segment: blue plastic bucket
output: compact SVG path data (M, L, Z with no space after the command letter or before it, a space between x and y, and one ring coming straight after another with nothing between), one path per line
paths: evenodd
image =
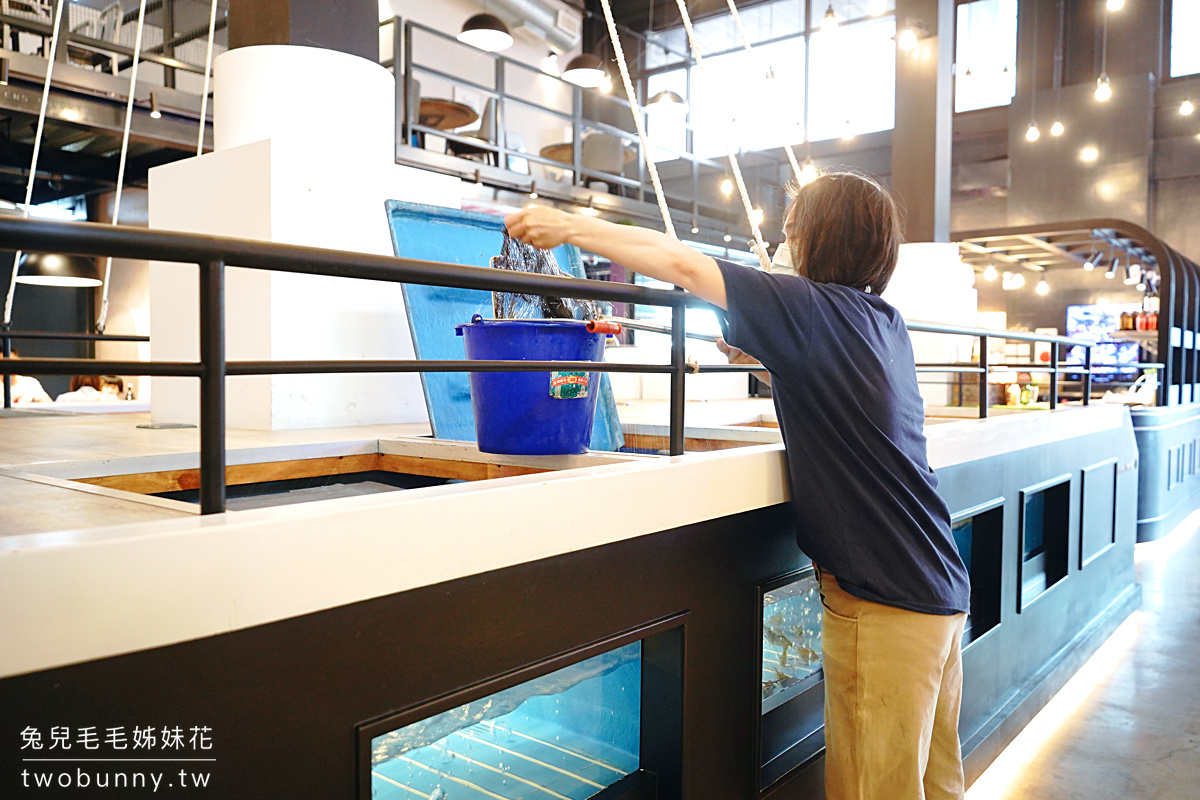
M563 371L559 372L471 372L470 387L479 450L484 452L515 455L583 454L588 450L600 384L598 372ZM456 333L463 337L468 360L523 360L602 361L606 334L588 332L585 322L570 320L503 320L483 319L476 314L471 323L457 324Z

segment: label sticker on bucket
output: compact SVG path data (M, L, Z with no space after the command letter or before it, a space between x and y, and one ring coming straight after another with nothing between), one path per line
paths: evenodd
M588 396L589 376L586 372L550 372L550 397L557 399L566 399L585 398Z

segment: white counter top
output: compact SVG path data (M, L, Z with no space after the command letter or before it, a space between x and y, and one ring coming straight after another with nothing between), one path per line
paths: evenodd
M11 610L0 618L0 677L218 634L781 503L789 497L782 444L771 444L670 458L609 456L601 466L585 466L588 457L554 457L563 471L203 516L190 513L52 533L0 537L0 606ZM147 464L178 463L197 432L122 430L119 443L94 418L45 418L16 421L39 428L19 432L0 419L0 458L12 473L79 474L77 458L93 444L104 457L89 459L92 470L109 460L136 458ZM992 419L954 421L927 427L934 468L1123 425L1125 408L1097 406ZM478 453L467 445L390 437L373 428L336 431L230 432L230 459L265 455L282 446L289 454L327 452L351 446L412 453L448 445Z

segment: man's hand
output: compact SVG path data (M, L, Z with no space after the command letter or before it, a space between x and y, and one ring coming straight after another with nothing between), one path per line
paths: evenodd
M716 346L721 353L727 356L728 362L732 364L757 365L761 366L761 362L746 353L740 349L730 345L722 338L718 338L716 342ZM771 381L769 373L764 371L752 373L763 382L769 385Z
M531 205L519 212L505 217L505 224L510 235L517 239L540 249L551 249L570 241L576 219L575 215L545 206Z

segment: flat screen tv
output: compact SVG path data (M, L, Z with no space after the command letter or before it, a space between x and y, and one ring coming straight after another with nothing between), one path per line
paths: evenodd
M1120 329L1120 315L1125 312L1136 312L1141 310L1140 304L1135 303L1068 305L1066 315L1066 328L1067 336L1098 343L1092 349L1093 379L1094 383L1131 382L1137 378L1139 370L1135 367L1120 368L1122 364L1136 364L1139 360L1140 345L1133 342L1120 342L1112 340L1111 334ZM1084 347L1075 346L1067 349L1066 364L1084 364ZM1077 374L1067 374L1067 380L1076 380L1082 377Z

